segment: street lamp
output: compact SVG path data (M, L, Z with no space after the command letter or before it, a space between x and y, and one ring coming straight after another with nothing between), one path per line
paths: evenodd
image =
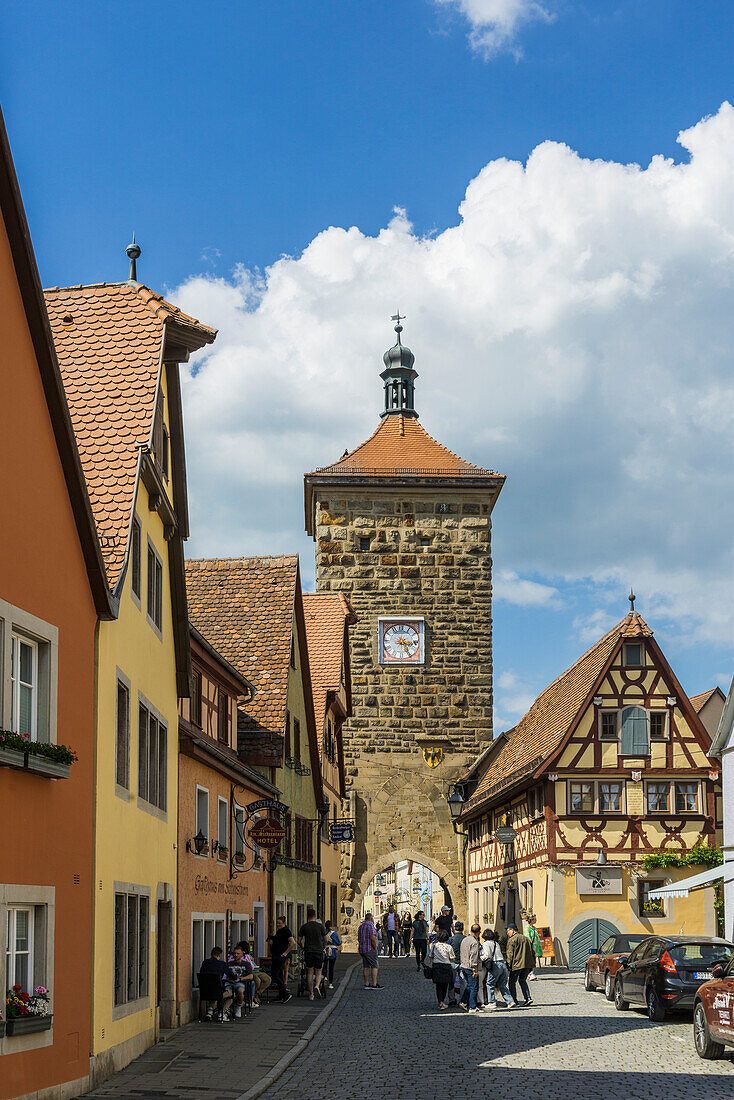
M465 801L463 789L458 783L451 790L447 797L447 802L453 827L455 832L460 835L466 835L457 828L457 823L460 818L465 805Z
M596 859L597 865L603 866L607 864L607 859L605 851L603 847L600 847L598 850L597 861Z
M192 840L187 840L186 845L186 850L190 853L192 850L192 845L197 855L203 855L208 845L208 839L200 828L199 830Z

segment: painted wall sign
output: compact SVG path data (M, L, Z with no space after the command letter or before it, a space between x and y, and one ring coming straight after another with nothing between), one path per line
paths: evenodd
M622 895L622 867L616 867L600 866L592 867L576 868L576 890L578 895Z
M257 821L253 824L250 830L250 837L252 841L262 847L269 849L274 849L286 837L286 831L276 818L266 818Z

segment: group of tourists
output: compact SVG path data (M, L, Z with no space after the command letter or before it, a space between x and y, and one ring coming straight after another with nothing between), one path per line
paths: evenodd
M342 945L338 932L331 921L321 922L313 908L309 907L306 915L307 919L298 931L297 942L282 915L276 918L276 932L268 938L270 953L270 975L262 970L248 941L240 941L225 960L221 947L213 947L209 958L202 963L199 974L213 976L218 979L220 988L217 1000L207 1002L206 1019L211 1020L218 1006L217 1018L222 1019L227 1015L232 1019L240 1018L246 999L249 1007L256 1008L263 1004L262 995L273 985L278 990L278 1003L287 1003L292 997L287 985L290 962L300 947L302 952L303 980L310 1000L324 996L326 989L334 989L334 971L337 957Z
M410 954L413 934L413 919L407 910L401 917L394 906L390 906L384 914L380 923L376 925L378 955L384 955L388 957L395 957L406 956Z
M494 1010L501 1004L509 1010L533 1004L528 982L535 979L534 969L543 951L534 916L529 915L524 930L511 922L500 935L474 922L467 936L461 920L454 920L448 906L443 906L431 929L422 910L409 919L410 938L401 938L406 926L404 915L401 919L391 906L378 925L374 923L371 913L367 913L358 930L358 947L363 962L364 989L380 989L378 948L387 933L390 957L398 956L401 941L407 956L412 942L415 953L416 968L433 981L440 1011L454 1006L471 1013ZM518 985L522 999L518 1000Z

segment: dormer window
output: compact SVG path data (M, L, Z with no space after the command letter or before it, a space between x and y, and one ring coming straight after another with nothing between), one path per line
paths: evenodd
M641 643L625 643L624 648L624 665L628 667L641 667L643 663L643 648Z

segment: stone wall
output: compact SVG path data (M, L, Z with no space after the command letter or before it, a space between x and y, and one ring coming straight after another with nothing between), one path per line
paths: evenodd
M445 802L449 782L475 759L492 738L491 557L491 501L486 489L422 488L390 490L380 485L350 497L345 490L317 488L316 571L318 590L344 591L360 620L349 629L354 716L344 725L345 768L358 834L343 870L345 900L359 915L362 883L397 850L409 848L425 866L449 868L452 882L448 884L456 910L465 908L460 853ZM387 615L423 615L426 629L425 665L381 666L378 660L378 617ZM426 747L440 747L445 755L437 768L431 768L422 755Z

